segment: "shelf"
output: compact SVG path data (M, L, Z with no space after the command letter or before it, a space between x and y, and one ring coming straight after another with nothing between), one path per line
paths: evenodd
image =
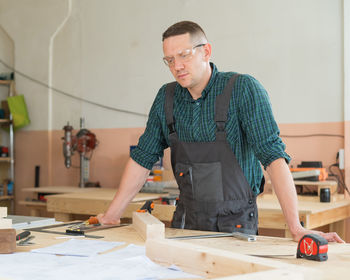
M14 199L14 196L0 196L0 200L10 200Z
M11 158L9 157L0 157L0 162L6 162L10 163L11 162Z
M46 208L46 202L36 201L19 201L19 204L22 205L29 206L44 207Z
M9 119L0 119L0 124L7 124L11 123L11 120Z
M0 85L10 85L13 80L0 80Z

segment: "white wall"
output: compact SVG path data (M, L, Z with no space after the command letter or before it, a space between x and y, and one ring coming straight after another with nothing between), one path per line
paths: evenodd
M32 0L22 1L0 0L0 24L9 34L15 43L16 68L45 83L52 79L52 86L75 96L116 108L147 114L159 86L173 79L162 62L161 33L174 22L187 19L197 21L206 31L209 40L213 46L213 60L221 71L235 71L252 74L266 87L270 94L277 121L281 123L320 122L344 121L343 88L343 9L341 0L223 0L219 1L205 0L172 1L168 0L117 0L49 0ZM26 96L32 123L27 130L61 129L67 120L77 128L80 116L85 116L87 128L138 127L145 125L146 118L108 110L74 100L56 93L52 92L52 113L47 112L48 90L25 79L18 77L17 82L21 92ZM52 58L52 70L47 66ZM50 53L50 39L53 45Z

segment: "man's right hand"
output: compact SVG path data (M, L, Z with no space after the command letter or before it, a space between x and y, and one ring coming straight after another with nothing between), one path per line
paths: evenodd
M119 225L120 223L120 219L109 218L109 217L104 214L98 214L97 216L97 220L98 219L100 224L103 225Z

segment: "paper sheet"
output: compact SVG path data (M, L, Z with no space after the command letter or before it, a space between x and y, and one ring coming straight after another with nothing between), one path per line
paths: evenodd
M0 255L0 277L18 280L30 279L41 280L57 280L55 279L74 280L78 279L91 280L101 279L108 280L148 280L186 278L195 278L197 277L177 270L173 267L167 268L154 263L144 255L145 249L143 246L129 245L128 247L115 251L101 255L94 254L90 257L64 256L60 256L49 254L27 253L20 253ZM93 245L94 240L86 240L91 241Z
M118 246L125 244L124 242L111 242L96 240L90 240L72 239L62 243L47 247L38 249L33 249L32 252L37 253L52 254L70 256L76 256L87 257L95 255L106 251Z

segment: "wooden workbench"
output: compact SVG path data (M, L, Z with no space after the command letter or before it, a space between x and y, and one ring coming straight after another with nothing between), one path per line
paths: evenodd
M87 192L92 191L95 189L93 188L81 188L74 186L41 186L43 187L32 188L34 187L22 188L21 191L24 191L23 192L36 195L34 199L35 200L25 200L19 201L19 205L23 205L30 209L30 216L40 216L41 212L46 209L46 202L44 201L40 201L36 198L38 198L38 194L50 195L54 194L77 193L83 193Z
M309 229L313 229L328 225L329 227L329 231L335 231L343 238L345 238L345 220L350 217L350 200L342 200L328 203L324 203L311 201L304 201L302 200L298 202L299 217L305 228ZM279 229L284 231L284 237L291 237L283 214L277 198L265 198L262 196L257 199L259 214L259 228Z
M211 267L216 265L215 261L215 256L219 254L224 257L236 256L243 255L240 259L248 258L253 260L257 263L262 265L273 264L275 263L284 269L283 264L296 266L296 272L309 268L319 272L322 277L312 278L289 278L285 275L281 278L281 275L270 279L344 279L350 272L349 262L350 262L350 244L337 244L333 243L329 244L328 254L329 258L327 262L318 262L295 258L297 243L285 238L257 236L257 242L248 242L229 237L205 239L196 239L177 241L186 244L186 248L206 248L206 253L200 254L201 258L188 260L190 263L198 263L198 267L207 262L211 252L213 252L214 259L212 261ZM132 226L108 229L93 232L93 234L103 236L102 240L109 241L123 241L129 244L144 245L145 242ZM36 232L32 232L36 244L24 247L17 247L17 252L25 252L37 248L45 247L66 241L61 239L56 239L57 234L52 234ZM207 232L183 230L166 228L165 237L203 234ZM291 255L271 258L253 257L243 256L246 255ZM181 256L182 252L178 251L174 252L168 250L167 254L175 254ZM227 270L231 268L237 264L231 262L227 264ZM252 278L236 278L239 279L263 279L253 275ZM184 260L190 257L185 255L182 256ZM208 271L203 271L204 277ZM255 271L256 265L251 267ZM54 228L56 231L61 229ZM64 231L65 227L60 230ZM247 273L244 277L248 277ZM205 268L210 270L211 268Z
M112 201L116 192L116 189L95 189L92 191L81 193L81 192L47 196L47 211L53 212L57 221L67 221L72 220L72 214L95 215L105 212ZM123 218L131 218L133 212L140 208L146 200L156 200L169 194L167 193L162 194L142 193L138 193L134 198L124 213ZM156 204L152 214L162 221L169 221L172 219L172 215L175 209L175 206L168 205Z
M99 189L83 193L75 193L47 196L47 211L55 213L56 220L66 221L71 220L71 214L78 214L95 215L106 211L114 196L115 190L111 189ZM338 232L341 237L345 239L345 219L350 217L350 200L343 200L329 203L324 203L309 201L299 201L299 211L300 219L303 223L305 228L309 229L313 229L327 225L329 225L329 230ZM289 231L279 204L277 200L270 197L266 200L263 196L259 196L257 201L259 210L259 228L264 229L274 229L283 230L283 237L290 237ZM156 204L152 214L162 221L171 221L175 206ZM136 203L137 196L128 207L123 216L127 218L131 218L131 213L139 208L144 203ZM137 194L145 198L146 194Z

